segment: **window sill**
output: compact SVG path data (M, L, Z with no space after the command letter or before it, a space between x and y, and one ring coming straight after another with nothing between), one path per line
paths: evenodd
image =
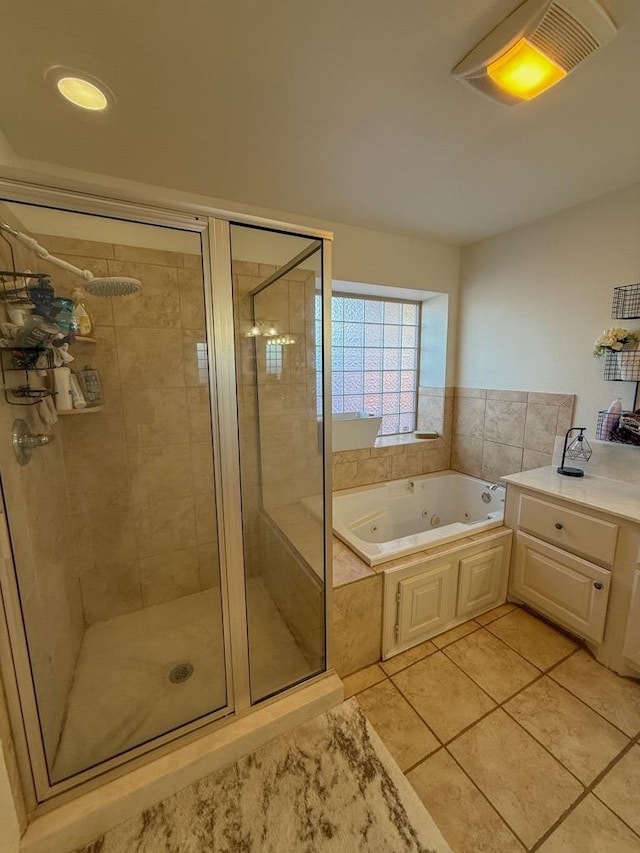
M426 439L416 437L414 433L407 433L397 435L383 436L376 439L374 447L377 448L391 447L416 444L426 444L435 440L434 438Z

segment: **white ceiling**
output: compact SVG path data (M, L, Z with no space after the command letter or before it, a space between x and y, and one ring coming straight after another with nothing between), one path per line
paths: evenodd
M636 0L602 0L621 31L612 43L595 54L558 86L530 103L508 108L487 100L452 77L449 69L517 4L515 0L139 0L27 0L4 0L0 44L0 127L19 156L333 221L466 243L496 233L640 180L640 3ZM55 64L86 71L107 83L117 96L117 106L105 116L85 114L63 102L44 80L45 71Z

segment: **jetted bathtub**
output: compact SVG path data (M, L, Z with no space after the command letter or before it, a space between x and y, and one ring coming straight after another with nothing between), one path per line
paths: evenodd
M501 525L503 521L505 493L504 485L489 489L489 483L453 471L426 475L343 491L333 496L333 532L365 561L372 566Z

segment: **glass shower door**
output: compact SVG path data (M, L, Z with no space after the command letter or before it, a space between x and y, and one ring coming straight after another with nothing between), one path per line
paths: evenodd
M143 283L138 293L120 297L84 296L95 327L90 335L79 335L68 347L68 368L79 378L87 367L99 373L104 398L97 405L65 406L56 390L56 376L63 368L45 360L45 369L18 371L26 351L3 349L5 390L0 396L0 469L15 571L12 589L16 632L24 631L28 657L17 676L24 696L36 694L28 729L35 756L40 748L42 777L52 786L86 777L89 768L120 760L149 743L224 713L229 704L218 539L210 374L200 227L182 229L0 201L0 221L36 239L53 255L98 277L128 277ZM0 236L2 323L18 323L31 312L29 299L35 297L12 272L33 271L49 275L57 299L69 298L84 278L36 255L6 230ZM15 418L24 420L30 432L48 434L51 442L34 450L30 464L20 466L13 455L10 436ZM46 406L25 394L25 386L50 398ZM3 325L3 338L13 329Z
M315 297L322 294L322 241L236 224L231 226L232 267L242 509L242 529L246 588L251 702L256 702L325 670L325 594L324 453L321 418L323 389L322 346L316 343Z

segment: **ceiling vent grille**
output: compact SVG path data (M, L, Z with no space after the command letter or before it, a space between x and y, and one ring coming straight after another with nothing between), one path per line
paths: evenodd
M566 10L560 4L552 3L536 29L529 38L530 42L539 48L565 70L569 72L599 47L599 42L594 35L590 32Z

